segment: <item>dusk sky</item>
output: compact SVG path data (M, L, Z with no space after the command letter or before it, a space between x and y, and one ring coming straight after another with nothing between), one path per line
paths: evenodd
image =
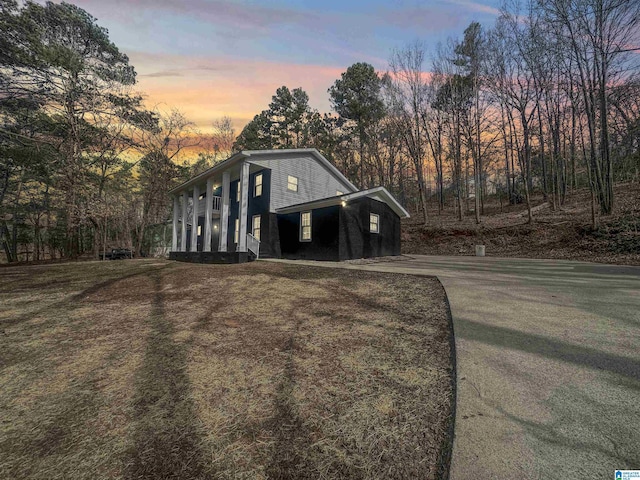
M327 89L349 65L359 61L370 62L377 70L385 70L392 51L416 40L423 40L430 51L449 37L459 37L472 20L491 26L498 12L499 0L415 0L411 1L295 0L264 1L218 0L67 0L86 10L98 19L98 24L108 29L113 42L128 55L138 74L139 89L148 95L148 106L159 104L162 109L177 107L204 132L210 130L212 121L225 115L231 116L238 132L256 114L265 109L278 86L301 87L309 94L311 106L323 112L330 111Z

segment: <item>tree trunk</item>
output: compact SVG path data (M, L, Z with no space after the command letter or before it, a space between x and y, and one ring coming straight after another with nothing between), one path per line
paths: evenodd
M365 189L364 172L364 127L360 121L359 124L359 144L360 166L360 187L363 191Z
M13 263L17 260L13 254L12 243L10 238L10 234L8 226L5 220L1 226L0 224L0 237L2 240L3 247L5 251L6 256L9 263Z
M538 110L539 139L540 145L540 154L542 170L543 184L543 198L545 202L548 201L548 195L547 174L545 154L545 146L541 110L538 105L537 111ZM553 204L555 211L555 200Z
M571 171L572 183L571 181L572 192L576 191L578 187L576 175L576 136L576 115L574 107L572 106L571 130L570 145Z
M482 200L481 200L483 188L482 187L481 162L480 159L479 154L474 145L474 151L476 151L474 155L473 169L474 179L474 215L476 224L480 224L480 216L482 212Z

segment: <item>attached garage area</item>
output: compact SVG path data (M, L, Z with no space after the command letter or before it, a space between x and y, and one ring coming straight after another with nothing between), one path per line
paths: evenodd
M334 261L392 255L400 255L400 212L394 210L393 206L372 194L367 195L366 191L359 194L345 195L294 206L279 210L277 216L281 254L282 258L297 259L329 260Z
M401 235L400 218L387 204L370 198L365 197L354 201L340 210L340 260L395 255L401 255L401 246L400 239Z
M340 206L332 206L317 209L305 208L299 211L286 214L277 214L280 239L281 258L324 260L339 261Z

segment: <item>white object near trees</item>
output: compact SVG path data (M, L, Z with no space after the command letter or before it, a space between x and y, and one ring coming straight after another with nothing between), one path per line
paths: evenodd
M182 194L182 216L181 229L181 233L180 252L186 252L187 232L186 228L187 228L188 199L188 192L184 191Z
M218 251L223 252L227 252L227 240L229 217L230 182L230 172L224 171L222 177L222 200L220 220L219 245Z
M179 195L174 195L173 200L173 212L172 235L172 251L178 251L178 228L180 209Z
M212 224L213 200L213 179L209 178L206 183L205 202L205 216L204 233L203 252L211 252L212 230Z
M239 239L237 250L239 252L247 252L247 241L246 237L247 231L247 215L248 201L249 179L249 170L250 166L248 162L244 161L241 166L240 179L240 201L239 216L240 220Z
M199 192L199 188L196 184L193 189L193 197L192 214L191 237L191 246L190 251L195 252L197 251L198 229L198 214Z

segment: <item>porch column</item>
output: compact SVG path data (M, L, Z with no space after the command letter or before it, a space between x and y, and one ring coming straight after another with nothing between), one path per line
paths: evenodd
M223 252L227 252L227 239L228 233L229 213L230 191L230 172L224 171L222 177L222 192L219 233L219 244L218 251Z
M213 198L213 179L209 178L206 185L205 204L205 218L204 233L203 252L211 252L212 224Z
M197 241L198 237L197 233L198 227L198 209L199 197L200 193L197 185L193 187L193 197L192 216L191 239L191 245L190 252L197 252Z
M237 250L239 252L246 252L247 250L246 238L247 228L248 189L249 185L249 163L245 161L242 163L240 175L240 190L241 198L239 212L240 225L239 226L239 238Z
M186 252L187 233L186 226L187 222L188 202L188 192L184 191L182 194L182 211L181 234L181 238L180 247L179 251Z
M173 197L173 211L172 234L172 242L171 251L174 252L178 251L178 226L180 210L180 205L179 198L176 194Z

